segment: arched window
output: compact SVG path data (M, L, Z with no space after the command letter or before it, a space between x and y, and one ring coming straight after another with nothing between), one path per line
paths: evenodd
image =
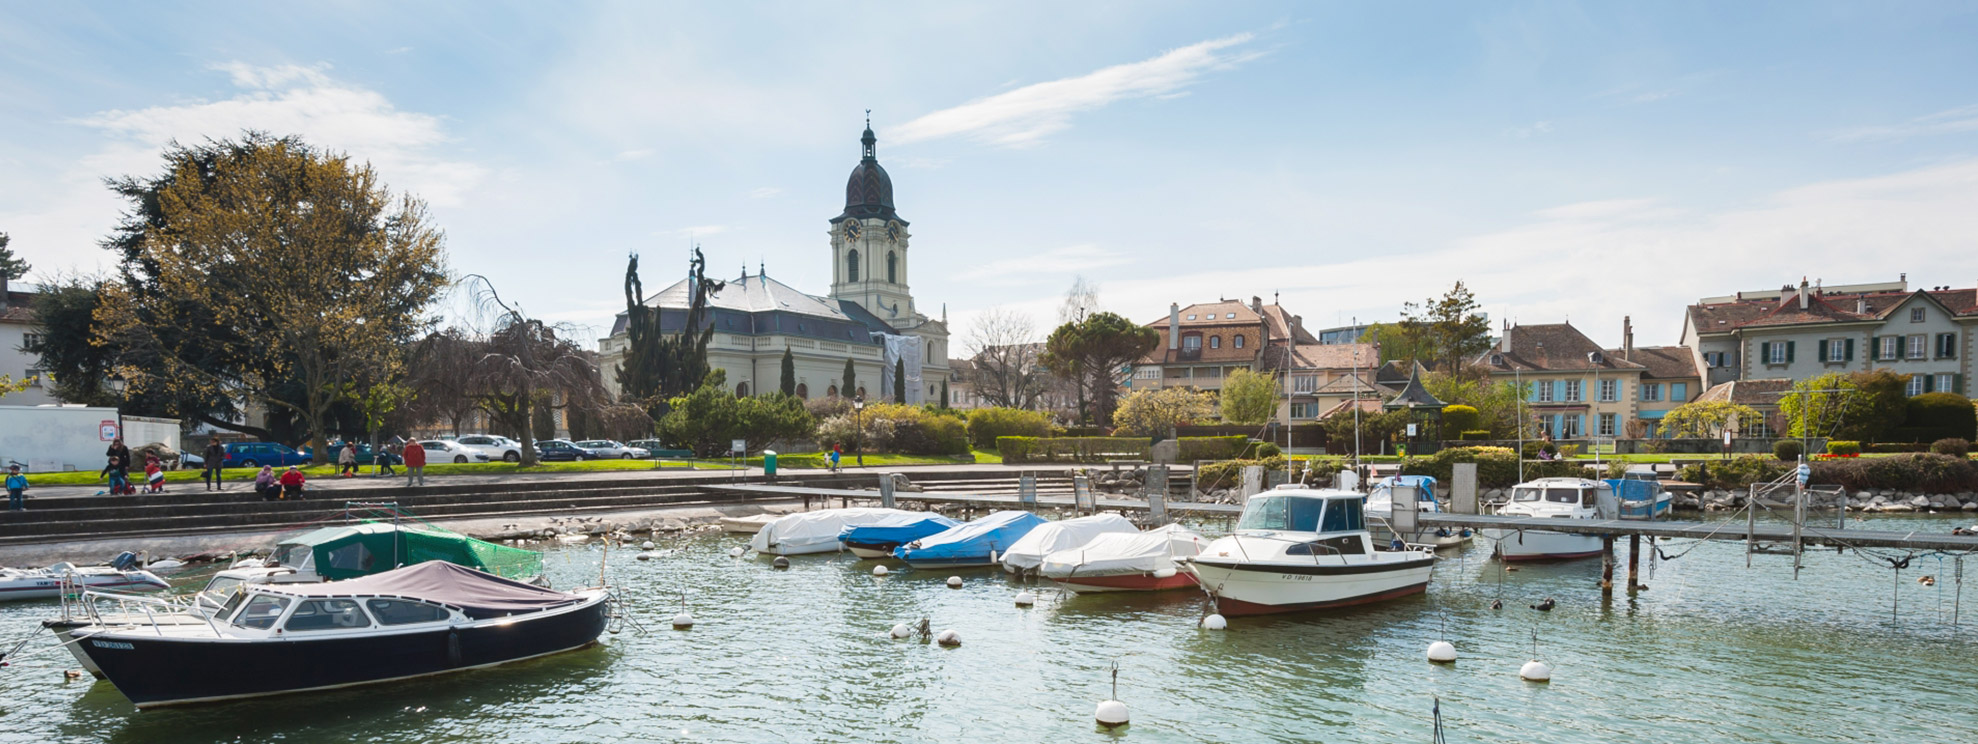
M859 255L856 249L848 251L846 261L846 281L851 282L859 281Z
M887 279L888 283L898 283L897 276L897 266L898 262L896 253L889 252L887 259Z
M804 383L799 383L796 387L795 391L797 396L801 399L807 400L808 396L807 385Z
M745 381L737 385L735 393L736 397L740 398L749 396L748 385Z
M1219 349L1221 345L1220 340L1220 336L1210 336L1210 349Z
M1234 338L1234 347L1239 349L1245 347L1244 335L1236 335Z
M866 395L866 391L864 387L860 386L856 392L856 397L863 399Z
M837 397L839 393L838 387L834 384L833 384L828 387L827 397Z

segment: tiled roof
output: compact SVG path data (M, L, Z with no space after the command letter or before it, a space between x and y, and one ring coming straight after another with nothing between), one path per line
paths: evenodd
M1347 412L1352 410L1356 401L1363 414L1379 414L1383 412L1383 405L1380 400L1369 398L1342 401L1320 415L1320 419L1328 418L1338 413Z
M1527 371L1584 371L1594 369L1621 371L1645 369L1645 365L1620 359L1618 355L1608 353L1568 323L1533 325L1515 325L1507 331L1511 341L1509 351L1500 351L1498 346L1479 356L1479 363L1496 372ZM1598 365L1589 360L1591 352L1602 352L1602 360Z
M1184 327L1195 325L1209 325L1243 323L1254 324L1261 319L1258 313L1242 302L1231 300L1225 300L1214 303L1198 303L1183 307L1179 311L1180 324ZM1170 317L1164 315L1146 325L1153 327L1166 328Z
M1290 338L1295 332L1299 346L1320 344L1318 339L1303 328L1302 324L1294 325L1291 320L1293 316L1279 304L1263 305L1263 317L1269 325L1269 331L1273 340L1277 341Z
M1157 327L1158 337L1157 347L1140 361L1147 364L1238 362L1250 363L1258 360L1266 345L1260 342L1261 327L1254 313L1249 324L1233 321L1212 325L1198 324L1192 327L1183 323L1183 336L1200 332L1203 343L1197 352L1191 353L1180 347L1168 349L1168 331L1165 325ZM1245 336L1243 348L1237 348L1233 339L1237 335ZM1211 347L1211 337L1221 337L1219 347Z
M1919 295L1926 295L1958 317L1978 314L1978 289L1921 290L1893 292L1826 294L1809 288L1808 308L1800 309L1797 292L1786 293L1782 298L1752 299L1710 304L1699 303L1688 308L1691 323L1701 333L1720 333L1746 327L1766 327L1834 322L1853 322L1883 320L1906 302Z
M1786 379L1756 379L1754 380L1735 380L1713 386L1698 397L1696 401L1726 401L1754 407L1765 406L1776 406L1781 396L1791 388L1794 380Z
M1291 367L1295 369L1335 369L1370 368L1378 362L1378 347L1373 344L1302 345L1289 350Z
M6 291L6 307L0 309L0 323L32 325L34 321L32 306L37 294L33 292L10 291Z
M1363 395L1370 392L1385 396L1398 393L1398 389L1370 381L1363 371L1360 375L1349 374L1338 377L1317 388L1315 394L1328 396L1335 395L1353 395L1356 390Z
M1690 348L1682 346L1662 346L1658 347L1636 347L1627 358L1631 361L1642 365L1646 368L1642 376L1645 379L1676 379L1700 377L1694 353ZM1618 358L1624 353L1619 349L1611 349L1604 352L1608 356Z

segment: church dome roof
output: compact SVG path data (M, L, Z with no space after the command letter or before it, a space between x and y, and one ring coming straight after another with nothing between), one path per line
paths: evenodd
M892 183L888 174L877 162L875 152L876 137L868 125L862 136L863 158L851 173L846 186L846 202L844 211L834 222L849 218L878 217L888 219L897 219L894 206Z

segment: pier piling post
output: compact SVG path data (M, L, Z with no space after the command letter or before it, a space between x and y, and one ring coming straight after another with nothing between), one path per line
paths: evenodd
M1604 597L1611 597L1614 570L1615 566L1614 535L1602 535L1602 575L1600 586Z
M1629 560L1627 568L1627 592L1631 596L1636 594L1639 587L1638 580L1639 558L1641 550L1641 535L1632 533L1629 537Z

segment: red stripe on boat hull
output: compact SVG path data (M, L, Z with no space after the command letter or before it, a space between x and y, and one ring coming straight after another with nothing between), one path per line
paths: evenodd
M1192 575L1183 572L1166 578L1157 578L1149 574L1073 577L1052 580L1060 584L1066 585L1074 591L1158 591L1192 587L1197 584Z

